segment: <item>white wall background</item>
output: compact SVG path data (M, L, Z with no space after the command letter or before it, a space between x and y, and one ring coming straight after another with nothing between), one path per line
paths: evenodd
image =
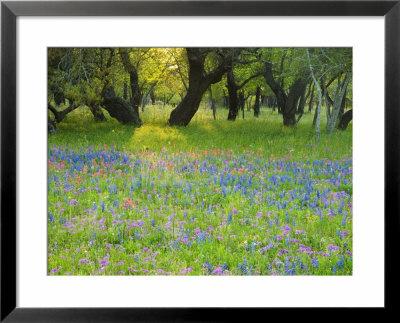
M18 307L68 307L113 306L120 307L173 306L247 306L256 307L283 306L287 307L314 306L383 306L384 250L383 246L384 194L383 178L384 124L384 18L378 18L281 18L275 17L253 18L166 18L66 18L18 17L18 179ZM46 233L47 225L46 198L47 114L46 101L47 46L207 46L348 46L353 47L354 59L353 95L354 109L353 133L354 173L354 274L350 277L64 277L47 277Z

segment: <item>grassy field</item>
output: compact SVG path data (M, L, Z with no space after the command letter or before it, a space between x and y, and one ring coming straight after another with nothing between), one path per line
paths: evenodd
M330 136L324 134L325 124L321 125L322 132L319 145L315 145L315 132L311 130L312 114L305 114L296 128L289 129L282 127L282 116L263 108L258 120L247 110L243 121L241 115L236 122L226 121L227 109L218 109L217 120L213 120L212 111L202 106L188 127L174 128L166 126L171 107L148 106L142 115L143 127L124 126L109 118L107 123L95 123L87 110L75 110L58 127L57 134L49 135L48 210L48 274L53 275L322 275L352 275L352 125L344 132L336 132Z

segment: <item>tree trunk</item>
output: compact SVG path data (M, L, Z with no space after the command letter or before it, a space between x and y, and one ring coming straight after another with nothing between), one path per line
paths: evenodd
M289 93L287 95L282 87L281 82L277 82L274 78L272 70L272 62L265 62L265 73L264 75L266 82L274 93L276 97L278 109L278 112L282 113L283 117L283 124L286 126L293 126L296 124L296 120L295 116L297 108L298 101L306 86L306 83L302 76L301 76L293 82L289 89Z
M150 98L153 106L154 104L155 106L156 97L155 99L154 89L152 89L152 91L150 93Z
M209 86L220 81L224 73L232 67L232 56L235 52L230 54L226 53L223 57L223 61L213 70L207 74L205 74L204 65L206 54L201 48L186 48L189 65L189 82L187 94L181 102L171 113L168 123L172 126L187 126L197 111L203 95Z
M313 119L312 127L314 128L316 125L317 115L317 111L318 113L317 109L315 109Z
M285 126L294 126L296 123L296 118L295 116L299 99L303 92L306 85L304 79L297 79L291 86L289 89L289 93L286 100L286 105L285 103L284 109L282 109L283 118L283 122Z
M315 125L316 131L316 143L319 143L320 133L320 114L322 102L322 94L319 87L317 87L318 95L318 102L316 110L316 127Z
M310 58L309 51L310 50L306 49L308 63L311 75L316 88L318 93L318 104L315 113L315 118L314 116L315 121L316 131L316 141L317 145L319 143L320 133L320 113L322 102L322 92L320 87L315 77L311 63ZM314 127L314 123L313 121L313 125Z
M309 108L309 112L311 113L313 105L314 95L314 89L315 85L314 83L311 90L311 94L310 99L308 104Z
M257 73L244 80L241 84L237 85L235 80L233 71L233 67L228 71L227 75L229 98L229 109L228 120L232 121L236 120L238 113L239 107L243 112L243 119L244 117L244 110L245 100L243 90L238 95L238 90L242 88L251 80L262 75L261 73Z
M67 114L75 110L75 109L79 107L77 106L72 102L68 107L61 111L59 111L56 109L50 104L48 104L48 108L53 114L57 123L59 123L64 119Z
M244 96L244 92L242 91L240 91L238 97L238 101L239 107L242 112L242 117L244 120L244 114L245 100L246 100Z
M276 97L274 96L264 96L261 103L267 107L272 109L272 111L276 111L275 110L277 106L276 101Z
M327 121L328 120L331 118L331 107L333 104L333 102L329 95L329 93L327 89L328 87L329 86L325 84L325 82L324 78L321 79L322 87L321 85L322 95L325 100L326 110Z
M111 86L106 92L103 98L103 102L102 103L105 109L109 112L110 116L117 119L120 123L125 124L140 126L142 123L139 116L138 110L133 107L130 103L121 98L116 96L113 88Z
M343 116L346 104L346 99L347 99L345 96L344 98L341 105L338 117L338 120L341 120L342 116Z
M223 90L223 105L226 109L229 105L229 98L226 94L225 90Z
M189 84L189 90L182 101L179 104L171 113L169 121L169 125L178 126L187 126L197 111L205 90L199 89L191 89Z
M61 91L55 91L54 96L54 101L57 106L61 105L59 104L64 104L65 106L65 101L66 99L64 93Z
M131 106L132 106L135 111L136 109L138 116L139 114L139 105L141 101L141 97L140 90L138 82L138 76L136 72L135 73L131 73L130 78L130 83L132 96L130 100Z
M353 109L349 110L343 114L337 127L337 129L342 130L346 130L348 125L352 119L352 110Z
M147 90L142 99L142 112L144 112L145 108L148 95L152 92L157 83L157 81L153 82L148 90Z
M298 116L296 120L296 123L298 123L302 117L304 113L304 109L305 103L308 98L310 94L311 83L307 92L307 94L305 93L306 91L306 87L304 87L304 90L300 98L298 106L297 111Z
M261 90L259 86L258 86L256 90L256 94L254 108L254 117L259 117L260 111L260 96Z
M345 95L347 91L347 87L350 80L351 74L349 71L346 75L346 76L345 80L343 84L338 83L338 89L336 92L335 99L333 103L332 115L331 116L330 120L328 120L327 127L327 131L329 134L333 133L335 127L337 122L340 109L342 105L342 101L344 100Z
M227 83L229 99L229 107L228 120L233 121L235 121L238 113L238 102L237 87L234 78L233 73L233 69L232 69L228 71L227 76Z
M216 120L216 106L214 100L212 91L211 86L208 88L209 94L209 105L213 112L213 119Z
M171 95L165 99L165 102L168 106L170 102L170 101L174 96L176 94L173 94Z
M127 82L128 81L124 80L123 91L123 98L124 100L128 100L128 87Z
M247 111L250 111L252 107L252 97L250 96L246 102L247 107Z
M239 105L239 108L242 110L244 110L246 98L245 99L244 92L242 91L240 91L238 95L239 103L238 101Z
M104 122L106 121L106 117L104 116L103 112L100 107L94 106L88 106L88 107L92 113L94 118L96 122Z
M54 121L49 118L48 119L48 133L53 134L55 133L57 128L56 126L56 122Z
M189 80L188 91L183 99L171 113L168 123L174 126L187 126L197 111L204 93L208 87L205 83L203 74L204 70L204 59L197 48L189 49L186 49L189 63Z
M304 87L304 90L300 97L298 104L296 113L299 114L303 114L304 112L304 107L307 96L306 98L306 92L305 94L306 87Z
M131 62L130 59L128 50L122 47L119 51L120 56L125 69L129 74L131 91L131 98L130 102L131 106L137 115L135 118L139 116L139 105L141 101L141 95L140 91L138 74L136 69ZM114 97L116 97L115 94Z

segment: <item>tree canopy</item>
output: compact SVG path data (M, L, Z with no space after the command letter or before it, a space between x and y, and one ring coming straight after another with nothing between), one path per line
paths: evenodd
M310 113L316 104L314 125L319 122L322 105L325 109L328 133L332 133L334 128L345 129L352 116L352 110L345 111L352 103L352 48L48 48L48 108L56 123L61 122L67 114L79 107L89 108L96 121L106 121L105 111L113 118L124 124L141 125L140 113L144 110L147 104L161 104L173 107L168 120L169 126L187 126L196 113L202 100L209 100L212 110L222 106L227 108L227 119L234 122L238 116L241 109L254 109L254 116L258 118L260 106L265 105L281 113L283 125L293 127L300 121L308 103Z

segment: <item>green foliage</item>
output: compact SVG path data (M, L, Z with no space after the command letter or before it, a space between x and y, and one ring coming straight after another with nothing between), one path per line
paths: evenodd
M122 64L118 49L106 48L48 48L48 74L49 102L53 101L53 97L58 92L63 92L66 98L73 101L77 105L97 106L101 105L102 98L101 94L106 85L112 85L117 95L122 97L124 92L124 84L128 83L128 92L130 91L129 80L129 75ZM188 79L188 63L185 48L127 48L131 64L137 71L140 92L142 96L152 87L156 100L177 104L181 101L187 91ZM260 87L262 95L273 95L263 76L266 61L272 62L274 77L282 84L285 91L289 89L294 80L301 76L311 80L304 48L243 48L233 64L234 74L237 85L245 84L242 89L246 97L255 95L256 89ZM344 74L352 69L352 48L310 48L311 63L318 80L328 80ZM233 50L228 48L211 48L205 50L205 68L206 74L218 65L221 55ZM220 82L212 85L214 101L222 105L224 94L227 94L225 75ZM334 93L337 85L336 78L328 89L329 93ZM352 81L350 80L346 96L352 99ZM252 75L261 75L246 82Z

